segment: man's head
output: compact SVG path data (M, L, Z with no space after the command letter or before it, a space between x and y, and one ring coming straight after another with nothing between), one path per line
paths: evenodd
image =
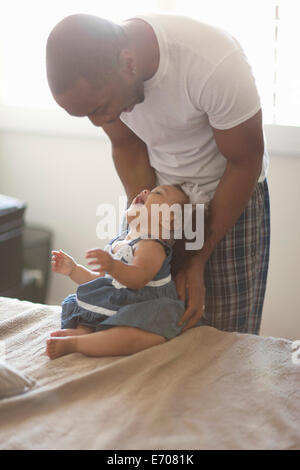
M46 52L46 61L48 82L52 93L57 103L72 115L81 116L88 116L92 123L98 126L116 120L123 111L131 111L134 105L144 100L144 87L143 80L137 76L134 50L130 48L123 28L119 25L98 17L90 15L79 14L66 17L54 27L48 38Z

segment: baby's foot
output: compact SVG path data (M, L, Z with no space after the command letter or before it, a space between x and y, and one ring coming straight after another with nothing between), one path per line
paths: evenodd
M76 351L76 338L68 337L58 337L56 338L51 338L47 340L46 352L48 356L50 359L54 359L62 356L68 354L72 353Z
M73 336L76 331L76 329L66 329L62 330L59 330L55 331L50 334L51 337L58 337L69 336Z
M67 329L59 330L55 331L50 334L51 337L55 337L74 336L86 334L93 332L94 331L90 328L86 327L78 327L74 329Z

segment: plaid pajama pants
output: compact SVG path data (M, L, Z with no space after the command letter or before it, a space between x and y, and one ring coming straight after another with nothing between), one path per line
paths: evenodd
M217 245L207 262L205 269L205 285L206 289L205 306L205 311L199 323L211 326L224 331L235 331L243 333L259 334L266 286L269 260L270 240L270 209L268 185L266 179L262 182L257 184L248 205L233 227Z

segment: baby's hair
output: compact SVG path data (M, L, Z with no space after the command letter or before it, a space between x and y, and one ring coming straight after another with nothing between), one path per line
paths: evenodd
M182 233L182 238L175 241L176 247L172 257L171 268L172 276L175 276L182 267L186 255L193 256L197 254L199 250L190 250L186 251L185 246L186 242L191 243L195 241L196 237L192 240L188 240L184 237L184 233ZM204 241L206 241L209 235L210 231L210 207L209 203L204 205ZM196 229L196 212L195 209L192 213L192 228L194 232ZM190 200L189 197L182 188L180 184L174 184L173 186L182 191L187 197L189 204ZM184 223L182 225L184 228Z
M189 197L188 196L182 188L183 187L179 184L175 184L171 185L173 186L182 192L187 198L189 201Z
M182 188L180 184L172 184L171 186L175 187L177 189L186 197L187 201L187 202L183 203L185 202L177 203L181 206L182 210L182 229L184 225L184 218L183 214L184 206L186 203L189 203L189 197ZM172 235L170 240L169 241L172 246L174 245L175 241L173 237L174 237L174 231L172 231ZM183 232L182 230L182 234L183 236Z

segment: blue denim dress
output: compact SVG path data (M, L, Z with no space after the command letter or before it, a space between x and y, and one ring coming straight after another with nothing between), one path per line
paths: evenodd
M139 328L162 336L167 339L171 339L179 334L184 326L179 327L178 323L185 310L184 302L178 299L175 284L171 277L171 268L172 246L160 240L155 240L164 246L167 255L160 270L150 282L141 289L129 289L107 274L79 286L76 293L68 296L62 303L62 318L61 325L62 329L75 328L79 325L89 327L96 331L107 329L116 326L126 326ZM128 264L132 261L134 245L144 237L140 237L125 244L113 255L112 250L113 245L122 240L119 235L104 248L114 257Z

